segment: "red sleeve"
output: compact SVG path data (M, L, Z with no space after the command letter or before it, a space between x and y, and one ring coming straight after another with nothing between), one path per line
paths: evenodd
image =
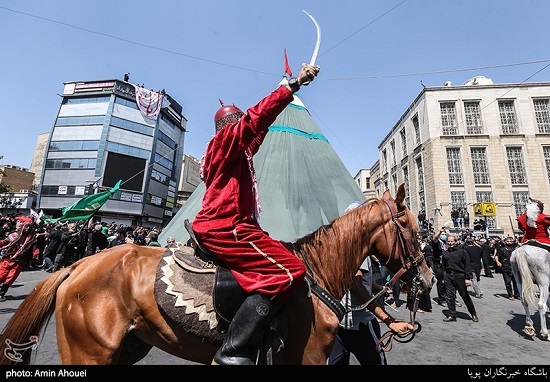
M526 213L524 213L517 218L518 224L518 228L523 232L527 231L526 230Z

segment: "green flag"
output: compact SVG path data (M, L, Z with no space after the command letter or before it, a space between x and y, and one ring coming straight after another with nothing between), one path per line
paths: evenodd
M62 211L62 216L59 218L54 218L50 219L46 218L41 219L50 223L54 223L69 221L89 220L119 188L122 180L119 180L114 187L109 190L87 196L77 201L71 205L63 208Z

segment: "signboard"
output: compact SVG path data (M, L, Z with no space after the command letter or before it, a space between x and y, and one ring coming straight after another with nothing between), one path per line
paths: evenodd
M482 203L483 207L483 212L482 210L483 216L495 216L496 214L496 208L495 203L489 202L491 203Z
M475 217L486 216L496 216L496 207L494 202L484 202L482 203L477 203L473 204L474 214Z
M474 216L476 217L483 216L483 203L475 203L473 206L474 212Z

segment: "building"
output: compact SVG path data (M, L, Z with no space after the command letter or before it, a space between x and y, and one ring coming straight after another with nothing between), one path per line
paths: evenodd
M120 190L106 202L95 216L95 220L128 225L164 226L176 212L177 190L181 175L184 137L187 121L182 114L182 107L164 91L154 92L128 82L129 77L125 76L125 82L117 79L94 81L65 82L59 110L46 147L37 206L48 216L59 217L63 208L90 194L112 188L118 180L122 180Z
M32 208L34 208L36 201L35 197L36 195L31 192L33 181L35 174L29 171L28 169L10 165L2 165L0 168L0 184L8 189L8 192L0 193L0 211L4 215L15 213L15 214L19 213L28 214Z
M360 169L354 177L354 179L358 185L366 199L377 197L376 190L375 190L371 180L373 178L371 175L371 169Z
M517 234L516 217L524 211L526 202L530 196L550 204L550 82L528 83L494 84L491 79L477 76L457 86L447 81L444 86L424 88L415 99L379 145L379 160L370 172L377 195L381 195L384 189L389 188L394 195L400 182L405 184L407 191L407 203L414 214L423 209L436 228L451 220L451 209L464 209L469 212L470 224L475 217L474 205L481 202L494 203L494 216L484 215L479 218L487 220L489 234Z
M32 191L38 194L38 190L41 183L42 168L43 168L45 155L50 133L46 132L38 135L34 153L31 164L30 171L34 173L34 178L32 186Z
M183 162L182 171L179 184L178 191L178 198L177 205L178 209L182 207L184 203L188 200L190 196L197 187L201 181L199 174L200 160L199 160L192 156L184 153L183 158Z

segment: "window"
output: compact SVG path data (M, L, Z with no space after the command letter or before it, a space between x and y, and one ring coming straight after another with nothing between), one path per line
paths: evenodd
M466 102L464 103L467 134L471 135L472 134L483 134L483 128L481 120L481 113L480 109L479 102Z
M410 201L409 182L409 175L408 168L409 167L405 166L403 168L403 175L405 191L405 203L410 210Z
M528 201L529 195L530 194L526 191L520 191L516 192L513 192L513 201L514 203L516 216L518 216L522 214L526 209L525 207Z
M395 142L393 139L390 143L391 153L391 158L392 162L391 165L392 167L396 165L396 153Z
M396 172L394 171L391 176L392 180L393 191L392 194L395 195L396 195L397 191L398 181Z
M47 159L45 163L45 168L48 169L95 169L96 164L97 160L96 158L83 158L79 159L77 158L73 159L65 158L63 159Z
M550 146L543 146L543 152L546 170L547 172L547 177L550 182Z
M387 172L387 152L385 148L382 152L382 172L383 174Z
M550 133L550 116L549 99L536 99L533 100L536 119L539 133Z
M514 105L514 101L508 100L510 101L499 101L498 103L502 132L502 134L516 134L519 132Z
M100 116L83 116L75 117L77 116L69 117L59 117L56 122L56 126L74 126L97 125L103 125L105 118L105 114Z
M95 151L99 149L99 141L51 141L49 147L49 151Z
M407 156L407 149L406 132L405 127L403 127L400 132L401 137L402 149L402 156L405 157Z
M423 192L424 190L423 171L422 161L420 157L419 156L416 160L417 171L418 175L418 187L419 191Z
M512 185L526 184L525 173L525 168L523 159L522 155L522 151L521 147L507 147L506 150L508 165L510 173L510 177Z
M458 133L457 121L455 103L453 102L448 102L446 103L441 103L440 105L442 128L442 135L457 135Z
M415 141L416 145L420 145L421 141L420 130L418 115L415 115L412 120L415 134Z
M423 171L422 160L420 156L416 159L417 174L418 178L418 185L419 205L421 209L426 210L424 188Z
M486 155L486 148L477 148L471 147L471 155L472 167L474 179L474 183L477 185L486 184L490 183L489 177L489 173Z
M459 185L463 184L463 177L460 154L460 148L447 148L447 162L449 177L449 183L452 185Z
M464 191L452 191L451 194L451 203L454 209L466 208L466 204L465 193Z

